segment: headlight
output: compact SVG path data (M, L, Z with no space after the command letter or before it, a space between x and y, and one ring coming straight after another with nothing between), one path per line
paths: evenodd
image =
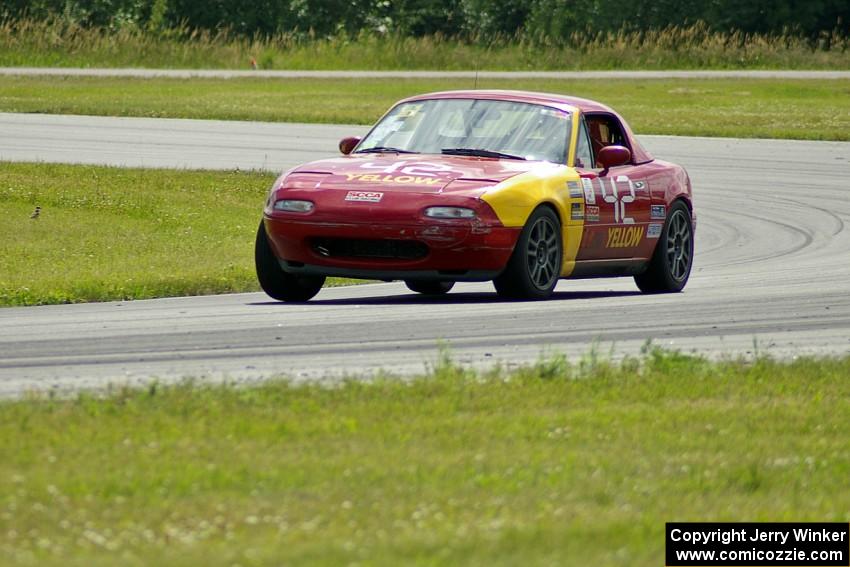
M303 213L310 213L314 208L314 202L303 200L281 199L276 201L274 204L274 210L281 211Z
M435 207L430 207L425 210L425 216L432 218L445 219L470 219L476 217L476 212L472 209L461 207L452 207L439 206Z

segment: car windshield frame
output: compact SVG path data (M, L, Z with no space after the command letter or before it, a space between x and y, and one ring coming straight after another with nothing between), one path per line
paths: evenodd
M454 155L496 159L517 159L548 162L566 165L570 150L574 116L570 111L540 103L490 98L459 97L449 98L416 99L399 103L389 110L363 139L352 153L359 154L387 152Z

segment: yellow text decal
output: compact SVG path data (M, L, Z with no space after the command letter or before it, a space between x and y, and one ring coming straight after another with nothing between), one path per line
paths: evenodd
M346 173L345 175L348 181L383 183L409 184L414 185L425 185L429 186L441 183L439 178L427 177L408 175L388 175L374 174L352 173Z
M613 227L608 229L608 236L606 248L625 248L638 246L643 238L644 230L644 226L623 226L619 227Z

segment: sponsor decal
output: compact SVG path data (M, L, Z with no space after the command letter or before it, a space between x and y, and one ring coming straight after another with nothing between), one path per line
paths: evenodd
M408 175L386 175L374 174L352 173L345 173L347 181L381 183L410 184L413 185L424 185L431 186L440 183L440 179L432 177L428 177Z
M380 202L383 196L383 192L361 191L349 191L346 195L344 200L352 202L370 202L375 203Z
M570 198L581 198L583 193L581 188L578 182L574 181L568 181L567 185L569 192Z
M650 218L653 220L664 220L666 217L666 209L665 205L651 205L651 211Z
M571 203L571 220L580 220L584 219L584 213L582 209L582 205L579 203Z
M446 173L454 171L450 166L444 164L418 161L402 160L389 165L377 164L372 162L368 162L361 164L360 169L372 170L387 174L395 174L417 176L437 177L441 173Z
M596 203L594 190L592 180L588 178L582 178L581 180L584 192L585 200L587 204L593 205Z
M345 173L347 180L351 182L404 184L433 186L441 183L440 174L447 174L453 172L452 168L444 164L406 160L402 160L388 165L371 162L362 163L359 168L368 172L359 172ZM376 173L368 173L369 169Z
M553 109L541 108L540 113L542 115L554 117L563 120L567 120L571 117L565 112Z
M402 107L399 111L397 115L403 118L411 117L417 115L421 109L423 105L421 104L412 104L408 103Z
M657 223L649 224L647 231L647 238L652 239L656 239L660 237L662 230L662 224Z
M644 226L629 226L627 227L613 227L608 229L608 238L606 244L606 248L626 248L638 246L643 238L644 230Z
M599 206L591 205L587 205L585 208L585 220L591 222L599 222L599 216L600 210Z

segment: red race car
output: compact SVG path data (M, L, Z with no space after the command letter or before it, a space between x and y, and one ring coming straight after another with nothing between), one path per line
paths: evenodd
M364 138L344 138L340 143L341 157L316 161L294 168L279 177L270 190L256 239L255 256L258 279L266 294L283 301L306 301L319 292L327 276L404 281L411 290L426 294L447 293L457 281L493 281L500 296L538 300L549 296L560 278L633 276L640 290L650 293L682 291L689 277L693 256L695 219L690 179L682 167L655 159L641 146L619 114L599 103L573 97L525 92L475 90L434 93L405 99L393 106Z

